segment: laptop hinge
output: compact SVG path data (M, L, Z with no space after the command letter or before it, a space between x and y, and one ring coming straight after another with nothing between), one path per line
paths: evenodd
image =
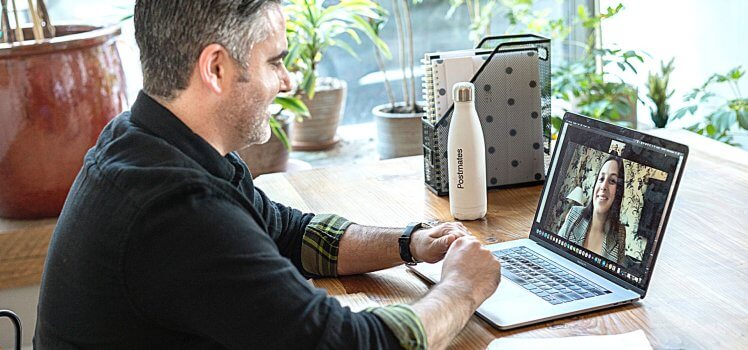
M601 268L587 262L556 246L534 236L535 235L530 235L530 239L543 247L584 268L624 288L632 291L638 294L643 298L646 292L645 290L626 281L608 272Z

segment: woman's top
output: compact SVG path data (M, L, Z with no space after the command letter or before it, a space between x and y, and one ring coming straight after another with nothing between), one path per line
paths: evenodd
M574 206L570 209L565 221L559 230L558 235L578 245L583 246L590 226L590 220L581 216L585 206ZM602 245L602 251L601 255L605 258L619 263L622 262L625 254L625 226L619 223L617 234L611 230L611 222L607 221L604 228L605 236Z

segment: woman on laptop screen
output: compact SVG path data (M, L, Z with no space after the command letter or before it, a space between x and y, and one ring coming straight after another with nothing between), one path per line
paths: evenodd
M624 190L624 168L622 160L616 152L612 152L599 169L592 194L592 198L586 206L574 206L570 209L564 222L559 231L559 235L600 255L607 259L620 263L624 259L625 249L625 228L620 221L621 204Z

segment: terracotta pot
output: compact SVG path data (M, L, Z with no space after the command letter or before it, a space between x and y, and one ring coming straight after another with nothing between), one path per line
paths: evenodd
M381 159L386 159L417 155L423 154L423 134L421 117L424 113L387 113L382 111L391 107L390 103L376 106L371 110L374 115L377 127L377 149ZM405 102L399 102L395 106L403 106Z
M302 122L294 121L292 128L292 145L294 150L305 151L322 150L332 148L339 140L336 136L336 132L344 110L347 87L346 82L338 79L329 78L320 78L313 100L309 100L307 96L301 96L302 101L306 104L310 112L310 118L305 118Z
M125 82L120 57L115 45L115 39L120 33L119 27L100 28L89 26L56 26L57 37L37 44L30 41L19 45L0 44L0 149L0 217L27 219L58 216L70 187L81 166L85 152L93 146L102 128L127 106ZM34 37L28 29L26 37Z
M289 151L275 135L271 135L269 141L263 144L253 145L238 152L239 156L244 160L254 178L264 174L280 172L284 172L288 169ZM290 136L289 132L290 126L290 120L283 120L283 130Z

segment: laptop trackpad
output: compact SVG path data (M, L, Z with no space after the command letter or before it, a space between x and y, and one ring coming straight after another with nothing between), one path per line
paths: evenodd
M478 308L477 312L500 327L527 322L527 321L541 317L550 310L553 306L507 278L503 277L496 292L490 297Z
M497 290L490 298L503 298L514 299L524 297L533 297L534 295L522 287L513 282L506 277L502 276L501 281Z
M491 300L497 301L502 300L511 302L515 302L520 298L526 298L530 299L535 298L539 298L515 283L504 276L502 276L501 281L497 290L483 305L485 305ZM434 283L438 282L440 278L442 264L441 262L434 264L430 264L424 263L411 267L418 274L424 277Z

